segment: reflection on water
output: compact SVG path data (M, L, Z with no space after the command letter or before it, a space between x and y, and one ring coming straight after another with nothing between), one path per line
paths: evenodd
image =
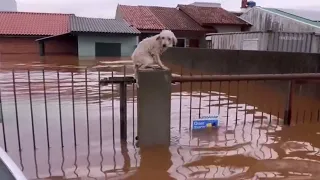
M71 57L55 56L42 59L36 56L5 56L1 57L1 96L7 148L9 154L20 167L29 179L171 179L235 179L246 178L319 179L319 128L317 124L301 124L289 128L281 126L285 103L285 93L274 89L265 82L184 83L172 85L172 123L171 128L172 142L170 147L136 148L134 139L136 131L136 91L134 86L128 84L128 143L120 142L119 103L119 85L99 86L98 79L113 76L123 76L124 70L128 75L132 74L132 67L123 65L129 62L124 58L116 62L110 62L110 59L77 62L77 58ZM294 94L294 120L316 121L320 105L318 100ZM221 114L221 127L200 132L190 132L190 120L206 113ZM46 67L63 66L59 73L53 68L43 71L37 70L30 72L30 85L27 71L16 69L14 76L17 85L13 86L13 75L10 69L17 66L42 67L44 62ZM176 75L181 73L181 68L173 65L168 65ZM77 69L78 66L90 66L86 74L84 69ZM0 137L3 148L4 146L3 130L0 130ZM190 74L189 70L182 69L183 74ZM102 70L100 74L96 69ZM29 86L32 94L30 97ZM57 84L58 79L61 83Z

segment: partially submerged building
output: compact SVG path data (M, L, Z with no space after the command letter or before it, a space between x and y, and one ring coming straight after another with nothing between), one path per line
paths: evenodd
M116 13L116 19L121 19L138 29L141 33L139 40L140 41L145 38L159 33L162 29L169 29L173 31L177 37L178 41L178 47L206 47L205 35L208 33L219 32L238 32L250 26L250 24L242 20L234 14L223 9L219 3L201 3L197 2L187 5L179 5L174 7L139 6L118 5Z
M141 32L122 20L78 17L73 14L44 13L26 12L9 12L0 12L0 20L1 24L0 29L0 54L40 54L41 56L55 54L64 54L75 55L81 57L88 57L92 58L97 57L113 57L130 56L134 50L138 42L138 37Z
M305 10L291 9L269 8L255 6L255 2L248 6L243 6L247 3L246 0L242 0L242 13L239 17L243 20L251 24L248 32L217 33L211 33L207 34L208 46L214 49L224 49L247 50L277 51L292 52L320 53L320 38L318 34L320 31L320 11Z

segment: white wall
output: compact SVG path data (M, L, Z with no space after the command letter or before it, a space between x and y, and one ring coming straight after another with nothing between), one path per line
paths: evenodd
M78 53L79 57L95 57L95 44L96 42L109 43L121 43L121 56L131 56L132 52L134 51L135 47L137 44L137 40L138 36L134 35L125 35L127 36L121 35L116 35L118 34L114 35L103 36L83 35L79 35L78 38Z

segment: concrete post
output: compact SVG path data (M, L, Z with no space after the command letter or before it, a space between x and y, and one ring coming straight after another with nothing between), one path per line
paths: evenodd
M139 87L137 91L137 115L138 121L137 125L138 131L138 137L139 147L143 147L159 145L170 145L170 132L171 100L171 72L164 70L158 70L149 69L145 70L138 70Z

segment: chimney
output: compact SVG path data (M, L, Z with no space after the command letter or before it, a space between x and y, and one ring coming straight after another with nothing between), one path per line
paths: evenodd
M241 3L241 9L243 9L247 8L247 0L242 0Z

